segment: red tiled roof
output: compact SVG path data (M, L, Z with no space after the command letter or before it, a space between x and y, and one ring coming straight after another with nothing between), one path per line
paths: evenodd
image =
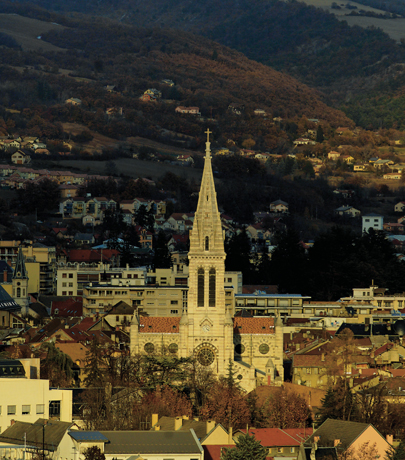
M235 317L233 321L234 323L234 332L237 334L275 334L274 322L274 318L267 317L253 318Z
M139 320L139 332L144 333L179 333L179 329L180 317L140 317Z
M52 301L51 314L62 317L73 317L82 316L83 310L83 305L82 300L78 301L72 298L61 301ZM55 310L58 309L58 313L56 315Z
M283 430L278 428L261 428L257 429L249 429L249 434L254 435L256 440L260 442L263 446L268 447L298 446L299 446L301 442L297 440L292 436L287 433ZM246 433L246 430L239 430L245 433Z
M82 249L73 249L69 251L69 262L88 262L101 261L101 256L104 261L108 261L114 256L118 256L120 251L113 249L103 249L102 251L98 250Z

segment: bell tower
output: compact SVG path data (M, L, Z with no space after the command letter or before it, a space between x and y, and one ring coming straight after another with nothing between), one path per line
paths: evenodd
M188 328L187 350L183 351L189 356L193 353L202 366L210 366L217 374L224 374L228 365L228 359L233 358L232 327L232 319L225 306L225 291L224 287L225 265L224 235L218 208L211 162L211 154L209 137L210 133L208 128L205 156L204 168L196 213L194 218L193 227L190 233L189 268L189 287L187 312L183 312L182 324Z
M24 257L21 247L18 248L17 258L12 279L13 297L16 303L23 307L27 306L29 304L28 287L28 280L29 282L27 271L25 266Z

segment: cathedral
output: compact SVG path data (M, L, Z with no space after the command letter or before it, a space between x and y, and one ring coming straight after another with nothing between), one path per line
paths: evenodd
M226 304L224 283L225 279L225 265L224 234L218 209L211 160L209 135L211 131L207 130L207 137L204 167L197 208L194 219L193 228L190 233L188 297L183 300L182 317L140 317L134 315L131 326L131 354L168 352L181 357L194 356L200 365L212 369L215 374L225 376L229 364L232 359L235 376L246 391L250 391L262 384L271 385L281 385L283 381L283 327L279 318L271 317L236 317L233 305Z

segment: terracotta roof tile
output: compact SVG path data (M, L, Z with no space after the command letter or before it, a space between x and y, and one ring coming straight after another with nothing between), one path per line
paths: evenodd
M139 320L139 332L144 333L179 333L179 329L180 317L140 317Z
M237 334L275 334L274 318L266 317L248 318L244 317L235 317L233 323L234 321L234 332Z

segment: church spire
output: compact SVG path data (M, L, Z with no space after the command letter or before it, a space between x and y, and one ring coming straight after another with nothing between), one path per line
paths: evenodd
M212 170L210 143L209 136L211 132L208 128L206 132L207 136L205 158L204 169L201 184L197 208L194 219L193 228L190 235L190 246L189 257L205 254L209 251L211 254L220 255L225 258L224 241L220 216L218 209L214 180Z
M25 265L24 258L21 247L19 247L17 255L17 258L13 275L13 279L28 279L28 277Z

